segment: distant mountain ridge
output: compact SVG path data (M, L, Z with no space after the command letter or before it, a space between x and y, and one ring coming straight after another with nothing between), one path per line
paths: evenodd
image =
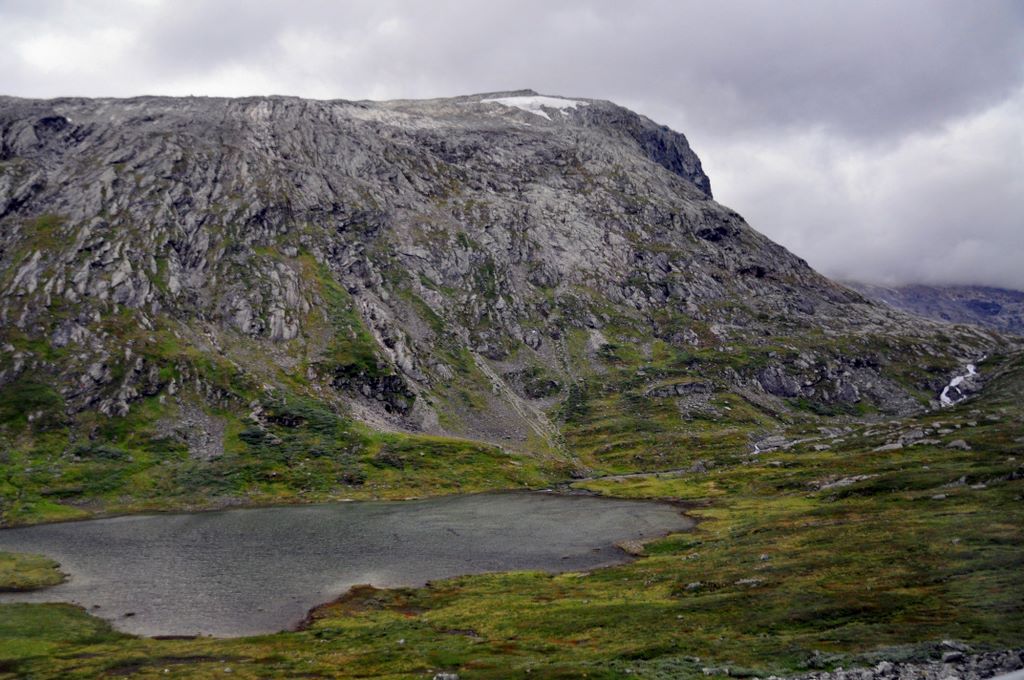
M885 303L895 308L937 320L950 322L973 324L1024 336L1024 291L994 287L953 285L943 286L921 284L891 287L854 282L847 282L848 286L868 297Z

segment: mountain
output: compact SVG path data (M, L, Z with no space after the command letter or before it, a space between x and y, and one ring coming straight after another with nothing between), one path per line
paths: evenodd
M285 498L372 497L543 483L564 476L680 467L711 451L738 451L782 425L827 417L906 415L937 407L940 392L964 365L1012 344L994 332L929 322L888 308L824 277L712 199L711 184L684 136L608 101L552 97L521 91L424 101L315 101L283 97L0 100L0 439L12 474L3 490L5 522L77 515L101 508L264 501Z
M821 276L712 198L712 185L684 136L614 104L519 91L426 101L360 102L273 98L0 99L0 526L124 513L357 499L393 499L527 487L675 503L697 526L660 538L640 514L619 566L555 574L499 571L386 589L362 585L311 611L298 631L241 638L128 636L112 628L141 612L57 604L68 592L42 591L26 602L0 601L0 677L79 678L119 675L195 677L654 678L810 677L910 678L1011 672L1024 664L1021 566L1024 553L1024 352L1019 339L991 329L933 321L892 308ZM49 557L0 551L0 592L83 578L72 559L55 549ZM431 548L440 564L465 565L463 521L418 503L403 509L460 538ZM185 542L216 550L204 514L168 517ZM386 562L412 549L382 523L385 562L359 579L395 584ZM231 530L254 561L284 548L251 532ZM315 541L318 513L295 508L295 541ZM202 569L213 583L250 566L224 557ZM151 546L151 536L126 519L127 545ZM139 551L110 538L128 573ZM241 611L233 593L209 599L221 612ZM271 584L264 608L296 605ZM503 531L506 511L479 515L490 531ZM562 536L575 531L564 513L545 512ZM52 529L81 539L75 523ZM171 568L189 555L167 549ZM485 561L488 570L527 564ZM394 512L370 503L369 514Z
M888 287L847 281L848 286L869 298L883 302L895 308L930 318L948 322L983 326L1003 332L1024 335L1024 292L1003 288L980 286L952 286L910 285L898 287Z

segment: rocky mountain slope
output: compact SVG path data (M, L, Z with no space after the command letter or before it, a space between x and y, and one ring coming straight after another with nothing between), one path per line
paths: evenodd
M872 299L883 302L895 308L930 318L953 323L972 324L992 328L1005 333L1024 335L1024 292L1008 289L983 286L952 286L911 285L898 287L889 287L853 282L847 282L848 286Z
M540 97L524 91L425 101L359 102L277 98L0 99L0 441L7 466L4 517L9 521L87 512L96 502L134 507L176 494L186 501L395 494L527 484L564 475L679 467L694 462L698 450L744 451L782 425L810 418L910 414L937 407L940 391L965 364L1008 348L1011 342L990 331L930 323L877 304L817 273L712 199L710 182L684 136L607 101Z

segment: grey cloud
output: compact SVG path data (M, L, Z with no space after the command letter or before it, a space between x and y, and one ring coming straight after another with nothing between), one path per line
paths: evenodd
M287 31L306 31L328 42L364 50L355 61L361 71L320 74L343 95L385 89L424 96L527 85L548 91L649 98L652 94L684 111L688 122L716 132L825 123L844 133L867 137L913 130L980 107L1008 94L1024 63L1023 6L1013 2L967 3L950 0L887 2L698 2L654 1L642 3L445 2L433 3L264 3L231 1L214 3L179 2L164 5L148 27L152 34L147 57L153 68L169 72L247 60L270 68L282 57L276 40ZM403 18L408 30L388 41L373 37L372 26L389 17Z
M959 118L938 129L915 134L886 145L866 145L814 131L792 133L775 138L713 145L709 173L718 179L719 191L756 226L831 276L883 283L969 283L1024 288L1024 86L1008 101L979 113Z

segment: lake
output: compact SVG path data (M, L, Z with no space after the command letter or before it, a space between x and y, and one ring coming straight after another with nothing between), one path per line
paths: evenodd
M128 516L0 530L0 551L41 553L59 561L70 579L62 585L35 592L0 594L0 602L70 602L110 621L120 630L139 635L189 635L238 636L275 632L296 627L311 608L340 596L354 585L371 584L380 587L416 586L447 577L498 571L541 570L549 572L582 571L626 562L631 558L615 545L628 540L642 540L689 529L694 525L677 507L658 503L550 493L515 492L479 494L397 502L357 502L226 510L211 512Z

